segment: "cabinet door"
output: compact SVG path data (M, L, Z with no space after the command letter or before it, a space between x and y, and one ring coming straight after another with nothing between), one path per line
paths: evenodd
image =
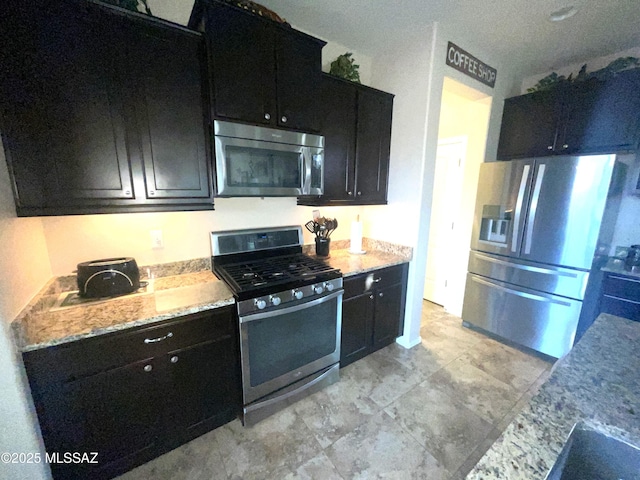
M166 355L165 360L169 365L170 390L168 394L171 400L168 404L168 428L172 432L171 437L181 443L219 426L235 418L241 407L241 392L239 366L235 340L229 336L170 352Z
M81 8L75 3L61 1L42 3L9 2L0 22L2 46L0 60L3 65L0 81L0 99L3 117L3 138L10 170L14 176L18 213L29 212L30 208L67 205L96 205L111 199L128 199L133 197L131 174L125 132L125 117L121 100L122 82L119 67L124 62L123 53L126 49L118 30L116 17L105 20L98 7L88 4Z
M321 53L322 45L316 40L293 31L289 32L277 30L276 35L276 74L277 96L277 126L308 131L319 131L319 121L317 113L321 76Z
M97 464L52 464L52 470L55 478L105 478L111 476L105 472L122 473L139 457L143 462L152 456L155 447L158 422L163 412L163 395L157 388L157 362L149 359L70 382L48 392L33 392L45 444L49 453L58 452L98 452Z
M325 76L322 82L322 104L320 108L321 116L321 130L325 140L324 192L320 200L333 201L352 201L354 197L356 124L356 88L352 85L340 80Z
M558 93L554 91L538 92L510 98L505 100L497 156L499 160L550 155L554 149L557 123L561 106L558 100Z
M208 9L206 30L211 58L210 68L213 80L213 99L215 116L259 124L275 124L277 113L275 103L275 80L274 31L261 19L227 6L212 3Z
M374 351L392 343L399 335L399 329L404 300L403 295L403 287L401 283L384 288L378 289L375 293L375 311L373 329L373 349Z
M358 203L386 203L390 148L392 111L393 97L388 94L361 88L358 92L357 121L356 172L356 187L355 198Z
M145 191L139 193L149 199L205 199L212 198L212 192L207 147L208 128L204 110L203 80L206 76L202 69L204 62L204 41L201 36L177 30L171 30L159 27L147 28L141 25L134 25L136 30L130 50L130 61L132 77L137 81L138 89L135 98L138 130L143 156Z
M373 306L373 293L367 293L347 299L343 301L342 310L341 347L340 358L340 366L343 367L369 354L372 338Z
M571 90L571 94L567 108L562 138L555 149L565 153L587 153L612 152L637 149L640 133L640 71L629 71L620 73L606 81L592 80L574 85Z

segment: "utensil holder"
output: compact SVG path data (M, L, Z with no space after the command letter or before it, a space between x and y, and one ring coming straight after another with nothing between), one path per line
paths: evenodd
M330 245L330 238L315 237L316 249L316 255L319 256L325 256L325 257L329 255Z

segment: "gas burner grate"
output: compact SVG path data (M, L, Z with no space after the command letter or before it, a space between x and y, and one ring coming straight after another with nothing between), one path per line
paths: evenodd
M229 264L219 267L222 273L235 291L243 292L262 287L281 284L287 282L305 280L329 272L335 272L336 269L320 261L302 254L295 254L282 256L270 257L244 262Z

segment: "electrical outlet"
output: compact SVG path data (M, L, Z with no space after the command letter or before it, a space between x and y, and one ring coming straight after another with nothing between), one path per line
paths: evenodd
M164 247L163 238L163 234L162 230L152 230L150 231L151 243L151 247L154 249L160 249Z

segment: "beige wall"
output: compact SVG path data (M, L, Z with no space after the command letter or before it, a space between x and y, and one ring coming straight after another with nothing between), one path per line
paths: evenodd
M41 220L37 218L20 219L16 218L13 198L4 153L0 149L0 252L0 269L3 273L0 279L0 372L0 452L38 452L43 455L44 450L39 436L36 418L30 398L22 363L11 336L9 323L51 276L51 272ZM47 466L40 464L8 464L0 463L0 478L21 480L45 478L49 475Z
M302 225L312 219L312 207L296 206L296 198L217 198L214 211L123 214L92 215L51 217L42 219L50 258L52 271L55 276L71 274L80 261L117 256L133 256L139 265L162 263L211 256L209 232L223 230L286 225ZM361 212L362 207L320 207L321 215L338 219L339 226L332 236L333 240L349 238L351 221ZM152 249L150 230L161 229L163 233L164 249ZM305 230L305 243L313 243L313 236Z

